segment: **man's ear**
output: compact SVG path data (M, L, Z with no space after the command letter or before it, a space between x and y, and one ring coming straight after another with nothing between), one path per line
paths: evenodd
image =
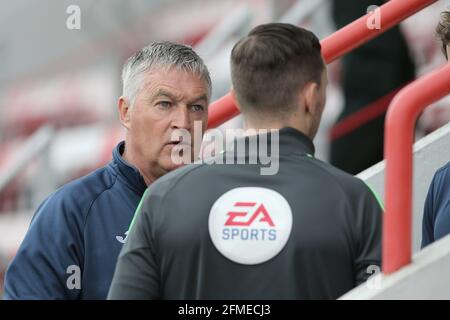
M236 94L234 89L235 88L231 87L230 92L231 97L234 102L235 105L238 110L241 111L241 109L238 103L236 98Z
M123 96L119 97L118 105L120 120L121 124L127 129L131 128L130 127L130 123L131 107L128 99L127 99Z
M304 104L305 108L305 112L307 112L311 114L315 114L316 110L315 111L317 104L316 102L318 98L319 88L317 83L315 82L309 82L304 86L303 90Z

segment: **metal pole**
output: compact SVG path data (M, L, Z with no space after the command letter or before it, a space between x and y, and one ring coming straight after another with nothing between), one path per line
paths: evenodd
M418 79L400 91L392 101L387 113L385 123L385 149L386 169L385 192L385 213L383 217L383 241L382 245L383 251L383 273L389 274L395 271L411 262L412 204L412 149L415 123L421 111L429 105L450 93L450 63L443 67Z

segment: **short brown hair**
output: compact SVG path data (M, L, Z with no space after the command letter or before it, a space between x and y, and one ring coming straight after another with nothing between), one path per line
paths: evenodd
M441 15L440 20L436 28L436 31L437 35L442 43L442 47L445 55L448 60L448 58L446 49L450 42L450 11L445 11L441 13Z
M311 81L320 84L322 73L325 67L321 54L321 46L317 37L310 31L290 24L278 23L270 23L257 26L234 46L231 55L231 69L232 81L238 102L243 112L247 111L268 114L286 115L296 107L298 90Z

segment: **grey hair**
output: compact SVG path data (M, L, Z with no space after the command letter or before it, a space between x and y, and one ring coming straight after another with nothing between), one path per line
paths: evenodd
M126 61L123 67L122 72L123 96L130 100L131 105L133 105L136 97L143 84L143 75L149 70L154 67L170 68L174 67L180 70L199 75L206 83L208 87L208 100L211 96L212 85L209 72L203 61L194 50L189 46L166 41L162 42L154 42L137 52Z

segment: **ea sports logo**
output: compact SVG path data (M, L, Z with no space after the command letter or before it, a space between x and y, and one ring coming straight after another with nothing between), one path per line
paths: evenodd
M252 224L254 220L258 217L259 213L260 214L264 215L260 221L265 221L268 225L273 227L274 224L269 214L262 203L261 203L258 208L253 214L248 221L236 221L235 218L245 216L249 213L247 212L231 212L231 211L226 214L230 216L224 225L233 226L248 226ZM236 202L235 207L240 207L244 208L249 207L253 207L258 203L252 202Z
M212 241L219 252L232 261L243 264L258 264L269 260L274 257L282 250L289 238L292 227L292 211L286 199L279 193L271 189L256 187L244 187L231 190L224 194L214 203L209 216L209 230Z

